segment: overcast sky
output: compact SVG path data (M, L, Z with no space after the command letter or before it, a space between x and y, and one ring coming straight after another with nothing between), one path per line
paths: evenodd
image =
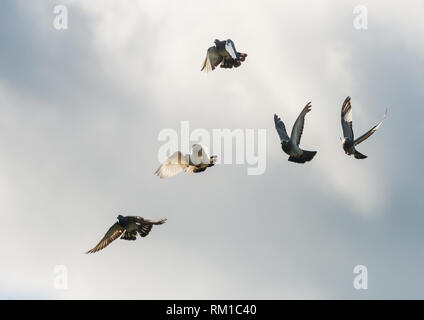
M168 1L37 1L9 0L0 2L0 211L2 230L0 234L0 298L109 299L163 299L424 298L423 170L422 165L424 78L423 1L408 0L401 3L377 1L221 1L209 2L196 0ZM267 166L264 175L247 176L247 165L218 165L200 174L185 174L162 180L152 174L158 166L159 132L167 127L179 131L181 121L189 121L191 129L267 129ZM169 218L166 224L154 228L148 237L132 242L117 240L100 253L85 255L114 223L118 214L137 215L150 219ZM312 112L307 115L301 145L308 150L319 150L312 162L301 165L287 161L274 128L273 113L279 113L289 130L306 102L312 101ZM369 158L360 161L345 155L341 146L340 106L347 95L352 97L354 131L358 136L380 121L386 107L389 114L377 133L357 148ZM233 39L238 50L249 54L239 69L199 72L207 50L215 39ZM53 7L63 3L68 9L68 30L55 30ZM353 269L357 264L368 267L368 290L355 290ZM63 264L68 270L68 290L54 289L54 267ZM354 29L354 7L360 4L368 9L368 30Z

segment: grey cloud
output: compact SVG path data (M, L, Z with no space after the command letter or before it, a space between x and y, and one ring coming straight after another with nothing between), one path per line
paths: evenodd
M306 12L300 4L270 1L263 5L233 3L225 5L228 15L222 13L225 2L218 2L215 9L188 1L182 4L148 2L123 2L115 6L110 2L66 2L70 12L70 29L59 33L51 27L53 2L25 4L18 1L3 1L0 13L0 40L10 45L0 53L1 80L0 157L0 215L7 228L0 234L2 259L1 296L11 298L317 298L421 298L422 216L420 151L422 83L422 44L411 45L408 35L423 26L404 27L408 22L407 10L396 13L391 5L370 1L370 30L358 34L352 27L353 3L312 5ZM246 176L246 166L218 165L205 174L180 176L164 181L152 175L157 166L158 132L164 128L178 129L181 120L189 120L191 128L267 128L267 170L263 176ZM273 113L278 112L291 124L302 106L311 99L313 106L302 141L306 147L317 146L318 154L309 166L289 164L281 151L273 125ZM154 218L168 217L167 223L136 243L117 241L98 255L84 256L120 212ZM340 146L340 107L346 95L352 95L355 128L360 131L376 121L388 106L388 117L375 136L362 147L369 158L361 163L345 156ZM235 71L217 70L207 76L199 72L206 50L215 38L234 38L240 51L249 53L245 64ZM369 266L369 291L353 290L353 267L359 263ZM59 263L69 267L69 290L61 291L53 289L53 267ZM400 28L390 26L382 16L396 16ZM398 152L397 146L403 146L408 154ZM122 288L122 276L128 285Z

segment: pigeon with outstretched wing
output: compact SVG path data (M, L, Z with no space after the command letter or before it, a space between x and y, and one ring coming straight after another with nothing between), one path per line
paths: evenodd
M157 221L148 220L138 216L124 216L120 215L116 218L119 220L113 225L112 225L105 235L95 247L85 253L93 253L103 249L115 240L119 238L126 240L136 240L137 236L137 232L142 238L148 235L154 225L160 225L165 223L166 219L162 219Z
M299 147L301 137L303 132L305 115L311 111L311 102L309 102L304 108L299 115L292 129L291 136L289 137L286 130L285 126L281 119L275 114L274 119L275 127L280 138L281 146L284 152L289 155L288 161L299 163L304 163L312 160L317 152L304 150Z
M235 47L234 42L230 39L222 41L218 40L214 40L215 46L210 47L207 51L207 55L202 66L201 71L209 72L215 69L219 64L221 68L236 68L240 66L242 61L244 61L248 54L237 52Z
M179 151L176 152L163 162L156 171L155 174L161 178L166 178L174 176L183 171L190 173L196 173L205 171L209 167L214 166L217 158L216 156L209 156L209 154L206 147L199 144L194 144L192 147L192 153L190 154L184 155Z
M385 118L387 114L387 108L381 121L367 132L358 138L354 140L354 135L352 127L352 108L350 102L351 98L348 96L345 100L342 106L341 113L341 122L343 133L342 145L343 149L348 156L353 154L356 159L364 159L368 157L357 151L355 147L357 145L364 141L372 135L381 125Z

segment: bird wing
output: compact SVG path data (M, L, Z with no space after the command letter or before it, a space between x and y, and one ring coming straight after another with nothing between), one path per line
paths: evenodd
M235 48L234 44L232 40L228 39L225 44L225 49L231 57L235 60L237 59L236 49Z
M145 221L154 225L160 225L164 224L167 220L165 217L164 219L156 220L151 220L145 219Z
M133 241L137 239L137 231L127 232L129 231L127 231L122 234L121 239L126 240L128 240Z
M146 237L150 232L153 226L152 224L143 224L139 226L138 231L141 237Z
M93 253L103 249L107 246L112 242L121 236L121 235L125 230L126 229L121 226L120 226L119 222L117 222L113 225L112 225L105 235L97 245L92 249L86 252L87 253Z
M312 106L310 101L304 108L299 115L292 129L291 135L290 139L297 145L299 145L301 137L303 132L304 124L304 119L306 114L311 111Z
M215 69L215 67L219 65L221 62L223 58L222 57L218 52L216 47L215 46L208 48L207 54L202 66L201 71L209 72Z
M141 237L143 237L147 236L150 232L154 224L155 225L159 225L164 224L167 219L163 219L155 221L146 219L141 219L143 220L139 225L138 231Z
M350 100L351 98L348 96L345 100L342 106L341 113L341 123L344 137L349 139L352 140L354 139L354 135L352 127L352 110Z
M358 145L359 144L365 140L373 134L381 125L385 118L387 114L387 108L386 110L383 117L381 121L367 132L358 138L354 141L354 145Z
M177 151L172 155L164 162L162 163L156 171L155 174L161 178L166 178L174 176L183 171L188 167L188 163L186 160L184 155L179 151Z
M289 139L285 126L281 119L275 114L274 115L274 119L275 127L277 131L281 141L288 141Z
M143 218L139 216L130 216L129 218L131 222L134 222L138 224L139 225L144 224L148 224L159 225L164 224L167 220L166 218L158 220L152 220Z

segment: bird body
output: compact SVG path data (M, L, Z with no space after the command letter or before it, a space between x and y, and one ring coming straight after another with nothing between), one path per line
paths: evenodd
M303 151L302 149L291 140L287 140L289 141L282 141L281 143L283 151L291 157L299 157L302 155Z
M355 151L354 142L349 138L343 138L342 141L342 145L344 150L346 154L351 155L355 153Z
M304 118L307 113L311 111L311 103L309 102L304 108L298 117L292 129L292 132L290 138L288 135L284 124L280 118L275 114L274 117L274 121L277 132L279 135L282 149L285 153L289 155L288 161L299 163L304 163L312 160L317 152L304 150L299 147L300 140L303 132L304 124Z
M137 216L125 216L119 215L117 218L118 220L108 231L105 235L96 246L92 249L85 253L93 253L103 249L107 246L112 242L118 238L125 240L137 240L137 233L142 237L147 236L150 232L154 224L155 225L160 225L165 223L166 219L157 220L157 221L145 219L141 217Z
M210 47L207 51L207 55L202 65L201 71L209 72L215 69L219 64L221 68L236 68L240 66L242 61L244 61L248 54L238 52L236 51L234 43L231 39L222 41L218 40L214 40L215 46Z
M222 57L224 61L227 60L232 59L236 60L238 59L240 55L236 50L234 44L232 40L228 39L229 40L223 41L215 40L215 43L216 49L218 53Z
M376 125L367 132L358 138L354 140L354 135L352 127L352 109L350 101L352 99L348 96L345 100L342 106L341 113L341 122L343 133L342 145L343 149L347 155L353 155L357 159L364 159L368 157L357 151L355 147L359 144L364 141L372 135L381 125L385 118L387 114L387 108L382 120Z
M161 178L166 178L174 176L183 171L190 173L197 173L205 171L209 167L214 166L216 161L217 156L209 156L209 154L206 147L199 144L194 144L192 147L192 153L184 155L179 151L176 152L170 156L167 160L162 163L156 171L155 174Z

